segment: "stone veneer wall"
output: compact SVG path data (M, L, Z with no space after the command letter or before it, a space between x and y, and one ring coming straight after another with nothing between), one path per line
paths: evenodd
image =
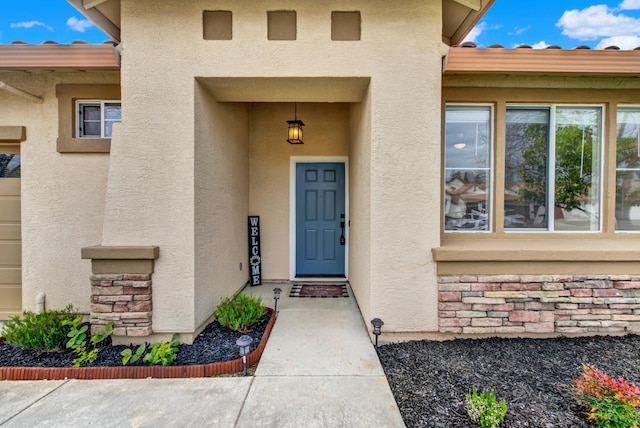
M438 276L439 294L439 332L444 333L485 334L520 333L559 333L563 334L618 333L640 330L640 276L620 275L460 275L460 276Z
M159 246L94 246L81 248L81 258L90 259L92 264L92 273L90 277L91 291L91 305L90 320L93 332L110 322L114 323L113 336L148 336L153 333L152 320L152 277L155 261L159 256Z
M152 332L152 274L94 274L90 277L91 285L91 308L90 321L93 332L110 322L114 322L114 329L113 334L117 336L149 336Z

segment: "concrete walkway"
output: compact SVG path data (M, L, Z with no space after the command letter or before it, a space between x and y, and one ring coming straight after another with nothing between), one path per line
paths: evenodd
M248 289L249 293L261 295L268 306L273 306L272 289L278 285L283 291L278 306L279 315L254 377L235 377L180 379L25 381L0 381L0 427L160 427L182 426L197 427L405 427L354 298L287 298L290 284L265 284Z

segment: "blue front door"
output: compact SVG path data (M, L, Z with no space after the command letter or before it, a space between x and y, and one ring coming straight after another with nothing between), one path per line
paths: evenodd
M341 277L345 275L345 221L345 167L343 163L297 163L296 168L296 277L320 276Z

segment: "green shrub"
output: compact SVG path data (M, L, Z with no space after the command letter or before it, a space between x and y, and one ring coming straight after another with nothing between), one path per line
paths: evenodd
M165 366L171 365L176 359L179 348L179 342L177 339L177 334L174 334L170 342L163 341L151 344L148 352L144 357L144 361L152 365L156 365L161 364Z
M151 365L156 365L160 364L164 366L170 366L175 360L179 351L179 341L177 340L178 334L173 334L171 341L163 341L151 344L148 348L148 353L144 354L147 350L147 345L143 344L138 346L135 352L133 352L133 348L126 348L121 353L123 366L130 363L134 363L143 357L143 361L148 363Z
M82 317L74 311L72 305L68 305L65 309L59 310L49 310L38 314L27 310L23 312L22 317L15 316L9 321L4 324L4 336L7 342L21 348L54 351L58 351L65 348L65 344L67 341L67 335L72 326L67 323L79 319L81 322Z
M493 389L479 393L475 386L466 395L466 403L468 414L473 421L477 423L483 428L497 428L504 419L507 412L507 406L504 400L498 402Z
M234 297L224 299L218 306L215 313L216 318L220 324L243 334L249 332L249 327L258 321L265 313L265 308L260 297L240 293Z
M66 347L72 350L79 356L73 360L73 367L79 367L87 363L91 363L97 360L98 354L97 344L103 341L113 333L113 323L109 323L105 325L105 329L103 333L97 332L91 334L90 341L92 345L91 349L87 351L86 334L89 327L87 324L82 324L82 319L79 317L71 321L66 321L65 324L71 326L71 330L66 334L69 339L66 344Z
M132 350L132 348L128 348L124 349L121 353L122 359L122 366L132 363L132 364L139 360L142 357L146 350L146 344L142 344L136 349L135 354Z
M574 381L572 392L580 405L587 409L588 419L594 422L596 426L607 428L627 428L640 426L640 388L634 383L628 381L621 377L616 379L594 367L587 365L583 365L583 375Z

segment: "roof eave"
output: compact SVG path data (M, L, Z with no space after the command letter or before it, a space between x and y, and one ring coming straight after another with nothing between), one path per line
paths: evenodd
M442 41L450 46L455 46L460 44L476 25L493 4L494 4L495 0L480 0L472 2L460 0L449 0L468 8L468 13L461 22L456 24L456 30L450 35L444 34L443 30Z
M640 76L640 50L625 51L617 50L587 50L533 49L519 48L513 49L493 48L481 49L456 47L449 50L443 73L445 75L468 74L529 75L601 76Z
M99 11L98 9L94 7L93 3L89 3L90 7L85 8L85 0L66 0L70 4L108 35L117 43L121 43L121 33L120 28Z
M84 44L61 45L55 44L32 45L22 44L12 44L10 45L0 45L0 71L22 71L35 70L58 71L116 71L120 70L119 58L115 47L111 44L96 45Z

